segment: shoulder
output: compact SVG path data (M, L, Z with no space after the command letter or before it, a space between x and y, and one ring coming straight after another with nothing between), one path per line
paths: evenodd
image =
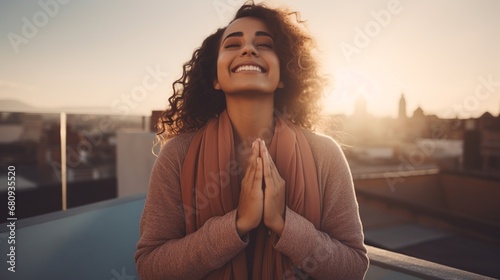
M314 159L319 176L323 179L329 180L333 175L337 176L340 174L344 174L347 176L350 172L349 165L340 144L331 137L324 134L303 129L303 133L309 144Z
M173 137L166 142L162 147L158 155L157 159L157 163L163 164L168 163L176 165L180 168L182 166L185 156L194 137L197 132L191 132L187 133L182 133Z
M331 137L327 135L317 132L313 132L306 129L302 129L303 134L308 142L314 157L315 157L316 161L322 159L345 160L344 154L340 145Z

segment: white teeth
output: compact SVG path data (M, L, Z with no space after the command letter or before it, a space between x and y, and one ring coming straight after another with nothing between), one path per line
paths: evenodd
M257 66L251 65L241 65L243 66L239 66L235 71L235 72L248 71L252 71L263 72L261 68Z

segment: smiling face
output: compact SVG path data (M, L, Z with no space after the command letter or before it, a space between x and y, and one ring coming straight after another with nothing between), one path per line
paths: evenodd
M217 68L217 79L214 83L214 88L223 91L227 94L242 93L260 93L267 94L274 93L277 87L281 87L280 78L280 71L279 60L274 48L274 41L272 35L266 25L260 19L249 17L244 17L233 21L226 29L222 37L218 53Z

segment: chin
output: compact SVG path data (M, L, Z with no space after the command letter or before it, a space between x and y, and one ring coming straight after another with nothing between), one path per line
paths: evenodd
M224 91L226 94L231 95L257 95L261 96L262 95L271 95L275 92L268 89L254 88L244 88L242 89L234 90Z
M227 90L223 90L225 93L230 94L258 94L267 95L272 94L276 91L277 87L255 85L255 83L251 83L253 84L240 85L227 88Z

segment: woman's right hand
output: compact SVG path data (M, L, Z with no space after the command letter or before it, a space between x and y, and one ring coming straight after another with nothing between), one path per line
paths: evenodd
M239 202L237 210L236 227L238 234L242 237L260 224L263 214L264 199L263 186L263 164L262 159L259 155L259 152L261 143L260 139L256 139L252 145L252 153L249 160L249 164L242 179Z

